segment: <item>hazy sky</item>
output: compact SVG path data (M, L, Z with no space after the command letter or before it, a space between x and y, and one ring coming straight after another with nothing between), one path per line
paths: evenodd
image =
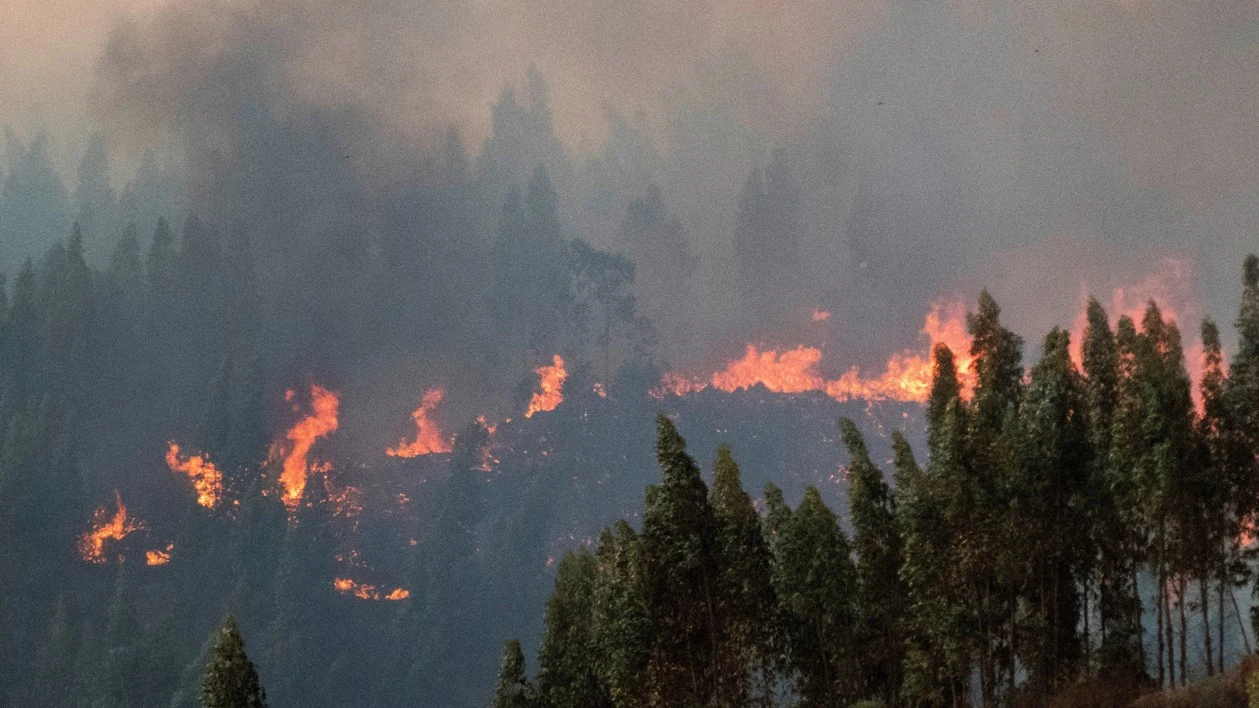
M231 123L245 94L267 93L267 110L282 113L292 107L351 108L370 123L381 147L422 144L453 122L474 151L488 132L491 105L506 82L520 83L529 64L536 64L551 84L558 133L569 149L597 144L605 131L607 106L629 115L641 110L665 152L689 140L674 159L718 187L677 207L728 212L747 169L775 145L786 146L823 209L813 214L816 230L896 263L889 287L909 290L915 306L942 283L966 293L989 284L1030 331L1043 330L1046 311L1070 312L1086 289L1103 291L1154 274L1167 256L1183 258L1197 275L1192 286L1221 320L1231 319L1238 263L1259 245L1259 2L1244 0L1070 0L1049 3L988 0L609 1L575 0L0 0L0 121L27 133L36 124L50 125L72 153L87 126L144 142L169 132L215 137L216 121ZM925 247L966 254L956 261L922 256Z

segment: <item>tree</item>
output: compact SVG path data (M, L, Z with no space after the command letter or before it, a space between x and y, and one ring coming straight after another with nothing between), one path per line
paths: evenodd
M642 550L639 538L627 523L622 520L601 533L597 550L598 572L594 598L593 619L595 646L593 658L599 678L616 708L637 708L645 703L646 688L643 679L649 661L654 636L645 595Z
M800 706L844 706L862 696L862 682L855 632L856 626L855 607L856 573L851 556L851 548L833 513L825 506L816 488L809 486L802 501L774 540L775 585L782 609L786 656Z
M548 708L599 708L612 705L599 680L595 664L591 659L595 649L594 618L594 595L598 562L587 550L566 553L558 565L554 589L548 601L542 643L538 656L539 664L537 691L540 703Z
M718 602L723 593L716 519L708 498L708 490L693 459L686 452L685 441L668 418L661 414L657 416L657 460L663 474L659 487L649 490L643 517L642 545L645 598L652 629L653 642L646 680L651 705L707 705L711 701L726 705L713 669L729 627L718 613Z
M781 640L775 631L777 620L777 599L774 592L770 551L761 529L761 521L748 494L742 488L739 469L727 446L718 447L711 499L717 522L721 559L723 596L719 600L720 615L728 618L729 628L717 667L718 677L725 685L721 691L731 705L772 705L776 675L775 661Z
M865 688L867 695L878 696L889 705L897 705L905 652L904 622L905 606L905 589L899 573L903 560L902 541L897 523L895 498L884 480L882 471L871 461L862 435L852 420L843 417L840 422L841 436L850 455L849 500L853 531L853 544L857 562L857 629L858 645L867 647L863 672L868 682Z
M204 672L202 686L202 705L206 708L265 708L267 704L265 692L261 685L256 668L246 655L244 642L234 618L229 614L219 629L212 656Z
M514 639L507 641L498 676L498 681L491 708L530 708L532 704L532 688L525 675L525 662L519 641Z
M1079 594L1087 544L1080 508L1086 503L1082 495L1088 476L1087 435L1078 375L1069 355L1069 335L1055 327L1044 340L1041 359L1033 369L1022 403L1018 434L1019 459L1011 485L1011 512L1020 523L1017 549L1008 540L1004 543L1020 600L1017 650L1020 662L1027 672L1028 689L1036 696L1047 696L1076 674L1082 653L1077 629L1081 621L1081 603Z
M739 311L755 331L802 319L808 312L797 312L806 285L800 277L805 262L803 250L803 189L790 172L784 152L776 149L766 167L751 170L739 194L733 243L737 268Z

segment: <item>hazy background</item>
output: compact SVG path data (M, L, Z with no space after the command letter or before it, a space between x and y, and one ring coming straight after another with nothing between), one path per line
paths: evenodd
M1252 2L795 2L621 2L466 0L431 2L297 0L202 2L7 0L0 28L0 120L22 142L47 129L54 162L73 197L74 174L94 132L106 137L116 191L133 179L145 147L175 157L189 208L221 223L250 213L251 180L282 173L293 181L265 202L301 205L322 189L344 194L351 183L367 213L375 196L413 175L441 149L452 125L474 162L494 133L492 108L507 85L529 104L529 66L546 79L556 144L537 147L560 191L567 233L612 249L627 199L644 183L658 183L698 255L700 283L695 342L674 343L675 360L726 359L733 351L701 355L736 320L732 245L737 198L749 172L780 149L803 194L800 211L807 263L797 297L835 312L822 343L843 348L846 363L870 363L911 341L931 298L993 289L1015 328L1035 339L1052 324L1070 325L1086 291L1108 300L1114 288L1159 280L1170 256L1187 276L1169 295L1184 309L1232 319L1239 259L1256 245L1259 169L1254 120L1259 99L1259 4ZM26 244L13 235L3 249L11 272ZM334 170L308 156L343 152ZM591 165L618 188L600 190ZM793 345L805 335L783 335L779 345ZM774 339L762 331L748 331L743 338Z

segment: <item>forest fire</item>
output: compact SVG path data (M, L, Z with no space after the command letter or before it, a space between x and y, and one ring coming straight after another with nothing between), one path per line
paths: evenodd
M426 391L423 395L420 406L411 414L417 429L415 440L410 442L401 440L396 447L387 449L386 454L394 457L411 458L423 455L438 453L449 453L452 449L452 440L443 434L439 426L429 417L444 398L445 392L443 388L434 388Z
M168 544L164 549L155 549L146 551L146 565L151 566L159 566L168 564L171 559L171 553L173 549L173 544Z
M528 419L538 412L545 412L554 410L563 400L562 387L568 375L564 361L557 353L553 358L553 364L535 369L540 378L538 391L534 392L524 416Z
M131 533L145 528L142 523L128 516L127 509L121 500L120 493L115 489L116 511L111 515L105 506L100 507L95 510L91 527L79 538L79 549L81 558L86 562L96 565L104 564L107 560L105 546L107 541L120 541Z
M283 438L272 444L270 462L282 461L282 468L279 480L281 485L285 505L293 512L300 502L306 485L307 475L311 469L309 454L316 441L337 430L338 424L339 399L336 393L313 383L311 389L312 412L288 430ZM286 393L286 400L292 400L295 394L291 390Z
M372 584L359 583L351 579L338 577L333 580L334 589L339 593L356 597L360 599L375 601L397 601L407 599L410 595L409 590L399 587L387 591Z
M925 352L908 350L891 355L882 376L865 379L857 367L853 367L836 380L828 380L817 371L822 359L821 349L801 345L785 351L771 350L762 351L753 345L748 345L742 358L731 362L721 371L714 373L708 381L692 379L672 372L663 375L660 386L651 392L656 396L672 395L683 396L709 387L728 392L760 385L775 393L797 393L819 391L840 402L856 399L924 402L929 392L932 375L931 350L938 344L945 344L953 351L965 391L972 387L970 339L965 330L965 309L962 303L936 301L927 315L920 333L930 343Z
M1124 315L1131 319L1140 331L1145 310L1151 301L1157 304L1165 321L1177 321L1182 328L1190 323L1186 318L1198 315L1201 309L1193 300L1193 273L1189 264L1181 259L1167 257L1160 260L1156 268L1142 279L1134 283L1114 287L1108 300L1098 298L1107 311L1112 329ZM1082 344L1087 322L1086 308L1081 306L1070 329L1072 358L1079 367L1082 361Z
M223 479L220 471L210 460L208 455L204 454L181 456L181 448L175 441L168 441L168 449L166 455L166 464L172 472L184 474L190 479L197 493L197 503L203 507L212 509L216 507L221 500Z

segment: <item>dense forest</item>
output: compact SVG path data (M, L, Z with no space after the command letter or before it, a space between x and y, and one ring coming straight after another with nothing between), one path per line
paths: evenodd
M1233 590L1249 583L1259 472L1259 258L1245 260L1236 354L1226 367L1216 324L1202 322L1203 364L1200 381L1189 380L1178 327L1151 301L1139 322L1122 316L1113 330L1101 304L1090 302L1078 363L1066 332L1056 328L1045 337L1037 363L1025 373L1021 338L1001 325L997 303L985 292L968 320L974 375L960 377L952 350L937 344L927 415L927 450L921 466L904 435L894 433L893 484L872 460L858 426L846 418L838 424L848 455L849 503L842 522L811 486L794 510L771 482L758 502L745 493L730 447L718 447L709 487L670 418L659 415L656 451L662 477L646 491L639 529L623 521L603 531L595 549L570 552L560 561L538 654L536 681L527 680L520 642L507 643L493 708L608 706L890 706L1043 705L1057 693L1085 681L1088 705L1120 705L1151 687L1181 687L1194 678L1226 670L1225 635L1247 635ZM1196 615L1195 647L1189 647L1189 615Z
M0 289L0 560L0 705L195 706L214 630L226 611L237 616L273 705L481 705L488 699L501 635L539 636L541 603L563 550L586 543L606 520L629 514L649 476L651 415L662 406L707 428L707 437L755 439L761 480L777 479L793 494L834 474L838 455L824 441L837 414L860 417L874 427L922 415L913 401L838 402L820 393L774 396L766 388L662 398L656 390L676 331L693 329L681 307L696 291L696 258L664 189L594 162L573 167L553 140L545 85L533 74L526 99L507 89L494 109L496 132L474 159L453 132L424 166L377 195L341 174L339 146L304 142L309 134L279 122L265 122L263 144L320 165L319 191L337 219L278 219L314 208L308 198L243 199L244 185L226 178L232 206L191 216L179 169L147 154L131 181L115 192L106 143L93 140L69 189L61 182L47 137L8 138L9 160L0 193L0 257L10 275ZM800 186L781 152L751 172L730 210L737 225L751 328L791 310L803 330L816 303L774 293L768 268L782 274L800 255L778 246L785 225L800 229ZM569 226L573 200L614 209L613 250L592 246ZM532 417L534 397L549 390L551 399ZM538 370L559 374L543 387ZM599 198L564 198L583 189Z

